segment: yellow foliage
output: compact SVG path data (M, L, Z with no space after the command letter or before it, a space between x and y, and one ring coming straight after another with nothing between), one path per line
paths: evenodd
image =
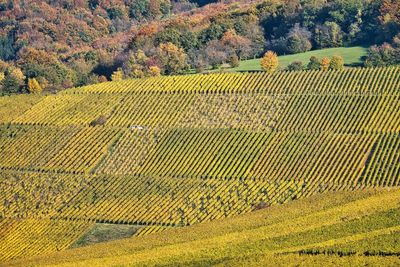
M29 92L32 93L41 93L43 89L42 88L38 82L35 78L31 78L33 79L28 79L28 83L27 87Z
M344 61L343 57L336 55L334 56L333 56L330 62L329 67L330 69L335 70L343 70L344 68Z
M14 68L10 73L11 77L12 76L21 82L25 79L25 77L21 70L22 69L16 68Z
M150 76L155 77L160 76L161 72L160 68L157 66L152 66L149 68L149 72Z
M271 73L277 70L279 63L278 57L276 53L272 51L267 51L261 61L261 66L263 70L268 72Z
M119 81L123 80L123 73L122 69L119 68L117 71L114 71L111 77L111 80L114 81Z

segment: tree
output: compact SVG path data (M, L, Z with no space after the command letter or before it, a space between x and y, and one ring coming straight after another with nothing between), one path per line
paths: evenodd
M384 45L378 46L374 45L369 48L367 57L364 63L365 67L380 67L392 65L398 63L400 63L400 61L396 61L396 55L398 52L396 54L396 50L390 44L386 43L382 44ZM397 48L398 51L400 48Z
M231 67L235 68L240 66L240 58L239 60L238 56L234 55L229 59L229 62L231 66Z
M288 65L286 69L289 71L300 71L304 69L304 65L302 61L296 61L292 62L292 63Z
M136 78L143 78L145 75L146 69L146 63L149 59L146 55L142 50L138 50L137 52L131 54L129 57L128 61L123 64L123 70L125 74L129 77Z
M111 76L111 80L114 81L119 81L123 80L123 72L121 68L118 68L116 71L115 70Z
M149 69L149 75L153 77L157 77L161 75L161 71L159 67L157 66L150 66Z
M290 30L290 31L287 36L287 52L294 54L298 53L302 53L311 50L312 46L311 39L312 35L310 31L309 31L305 28L300 27L298 23Z
M12 75L6 75L5 79L1 82L2 86L2 90L4 93L11 94L21 93L20 87L20 83L17 78Z
M320 70L321 68L321 62L316 56L312 56L310 59L309 64L308 62L307 68L310 70Z
M229 57L231 58L234 56L238 57L239 59L246 58L251 52L251 41L245 37L239 35L233 30L227 30L229 31L225 32L220 41L221 45L226 49Z
M24 72L28 78L39 77L43 77L48 80L50 85L58 88L61 86L73 86L76 81L76 72L70 69L64 64L62 64L54 53L49 53L44 50L40 50L33 48L29 47L25 48L19 52L19 59L17 62L18 66L24 70Z
M333 56L330 62L329 69L336 70L343 70L344 68L344 61L343 57L336 55L334 56Z
M272 51L267 51L263 57L261 61L261 68L265 71L271 73L275 71L276 71L279 66L279 62L278 57L276 53Z
M400 2L397 0L382 0L381 3L380 10L379 10L381 14L380 18L383 23L388 23L386 22L392 21L395 23L400 24Z
M330 59L326 57L324 57L321 61L321 70L326 71L329 69L330 65Z
M334 47L338 47L342 46L343 42L343 34L340 27L337 23L328 21L329 22L325 22L323 25L319 25L316 27L315 34L315 41L319 49L320 48Z
M187 67L188 66L186 60L187 60L187 56L182 48L179 48L175 45L171 43L168 43L164 44L160 44L157 50L157 54L163 66L163 70L166 75L182 73Z
M219 68L222 64L227 62L229 59L228 51L226 50L224 46L221 45L220 41L216 40L213 40L209 42L204 50L205 60L213 69L215 69Z
M100 83L107 82L108 81L106 76L102 75L101 74L98 78L98 82Z
M39 83L35 78L30 78L32 79L28 79L28 81L27 88L30 93L41 93L43 89L42 88Z
M25 76L20 68L14 68L10 71L9 75L13 76L14 77L18 80L20 85L23 85L24 84Z

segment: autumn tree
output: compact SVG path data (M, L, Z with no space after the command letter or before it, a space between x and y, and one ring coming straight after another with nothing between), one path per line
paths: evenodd
M326 57L324 57L321 61L321 70L326 71L329 69L330 65L330 59Z
M161 75L161 71L159 67L157 66L150 66L149 71L149 75L152 77L157 77Z
M279 62L278 57L276 53L272 51L267 51L261 60L261 68L265 71L271 73L275 71L276 71L279 66Z
M186 60L187 60L187 56L182 48L179 48L175 45L171 43L165 43L161 44L160 44L157 50L157 54L163 66L163 72L168 75L182 73L187 67L188 66Z
M400 1L396 0L382 0L379 12L380 12L380 19L383 23L387 23L391 21L395 23L400 24Z
M39 83L35 78L30 78L32 79L28 79L28 81L27 88L30 93L41 93L43 89L42 88Z
M344 68L344 61L343 57L336 55L334 56L333 56L331 60L329 65L329 69L336 70L343 70Z
M123 76L124 76L123 72L121 68L118 68L117 70L112 73L111 78L112 81L119 81L123 80Z
M73 86L76 81L76 73L63 64L59 61L55 54L33 48L24 48L19 54L19 60L17 61L17 65L24 70L25 74L29 77L45 77L48 81L50 85L55 87L66 86Z
M251 53L251 41L245 37L239 35L233 30L229 30L225 32L220 41L220 43L228 53L228 57L231 58L235 56L240 59L245 58Z
M149 59L146 55L142 50L138 50L137 52L133 53L129 56L128 61L123 64L123 69L125 73L126 73L128 77L137 78L143 78L148 70L146 68L146 63Z

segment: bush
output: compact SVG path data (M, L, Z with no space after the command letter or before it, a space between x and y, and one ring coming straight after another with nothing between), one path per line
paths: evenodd
M303 62L299 61L296 61L292 62L292 63L288 65L286 69L289 71L299 71L304 70L305 66L304 66Z
M344 61L343 57L339 56L333 56L330 62L329 69L336 70L343 70L344 68Z
M312 56L310 59L309 64L308 62L307 68L310 70L320 70L321 68L321 62L316 56Z
M230 58L229 63L231 66L231 67L235 68L240 66L240 61L238 57L239 56L234 55Z

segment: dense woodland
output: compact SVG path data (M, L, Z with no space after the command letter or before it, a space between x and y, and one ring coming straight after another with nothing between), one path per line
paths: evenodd
M63 0L59 1L19 0L1 0L0 5L0 66L1 94L45 91L52 91L110 80L139 77L187 73L194 70L198 72L211 68L218 68L222 65L238 66L240 60L262 56L268 50L274 50L278 55L299 53L315 49L359 45L371 47L363 64L368 67L400 64L400 0L292 0L236 1L138 0Z

